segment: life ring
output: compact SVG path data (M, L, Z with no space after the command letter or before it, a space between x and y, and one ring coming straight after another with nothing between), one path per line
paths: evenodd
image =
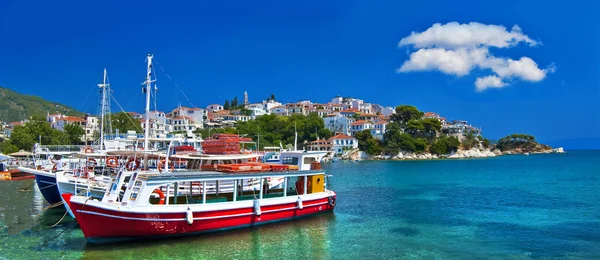
M85 149L84 152L85 153L92 153L93 151L93 149L89 147Z
M113 168L118 166L118 159L116 157L112 156L111 156L106 159L106 165L109 167Z
M133 171L139 168L141 162L139 158L136 159L132 157L130 157L125 165L127 170L132 171Z
M157 167L158 171L161 172L164 170L164 167L166 163L166 160L165 159L161 159L158 164ZM171 171L174 171L174 164L171 160L170 162L170 165Z
M300 195L304 194L304 178L300 176L296 183L296 190L298 195ZM311 185L311 182L309 178L307 181L307 190L310 189Z
M158 205L163 205L165 202L165 195L161 190L157 188L152 192L158 194L160 199L158 203Z

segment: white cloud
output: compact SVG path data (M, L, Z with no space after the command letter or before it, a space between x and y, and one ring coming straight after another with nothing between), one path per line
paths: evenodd
M553 73L556 69L556 65L550 64L546 69L540 69L535 61L528 57L522 57L517 60L501 57L496 57L489 53L489 47L508 48L522 42L527 43L531 46L540 44L521 32L521 28L516 25L512 27L511 31L507 31L505 27L497 25L487 25L473 22L468 24L459 24L455 21L444 25L438 23L421 33L412 32L410 36L404 38L400 41L399 46L411 45L417 48L396 72L403 73L418 71L429 71L438 70L443 73L461 77L467 75L474 69L490 70L496 74L480 78L475 82L477 92L491 87L500 88L508 85L507 80L519 79L531 82L538 82L544 79L548 73Z
M502 79L494 75L489 75L491 76L481 77L477 78L475 82L476 90L479 92L486 90L488 88L501 88L507 86L507 83L503 82Z
M453 74L457 76L463 76L468 74L473 68L475 66L482 62L487 57L487 50L483 49L465 50L467 49L449 50L438 48L434 48L432 49L421 49L411 54L409 60L405 61L403 65L397 71L402 72L434 70L439 70L447 74Z
M516 77L527 81L536 82L540 81L545 78L546 75L549 71L546 69L539 69L537 63L530 58L526 57L522 57L521 59L517 60L498 58L493 58L494 62L490 67L499 77L505 78Z
M521 32L521 28L517 25L513 26L512 31L507 31L504 26L496 25L487 25L475 22L464 24L460 24L457 22L451 22L443 25L439 23L434 24L424 32L412 32L410 36L404 38L399 42L399 46L413 45L417 48L439 47L444 48L475 48L485 46L503 48L511 47L521 42L528 43L531 47L539 43L531 39L526 35Z

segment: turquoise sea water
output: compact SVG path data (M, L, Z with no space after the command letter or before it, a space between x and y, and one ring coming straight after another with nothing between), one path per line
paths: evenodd
M87 245L81 231L68 216L54 228L50 227L64 215L64 209L42 210L46 205L38 191L18 191L33 183L21 182L0 182L0 258L13 259L254 259L459 259L600 259L600 151L573 151L563 154L512 156L484 159L427 161L351 162L328 163L323 165L332 176L330 185L339 194L336 211L298 220L244 229L184 238L106 245Z

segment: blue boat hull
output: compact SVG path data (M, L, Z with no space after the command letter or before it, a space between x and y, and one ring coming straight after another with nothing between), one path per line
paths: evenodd
M56 184L56 178L54 177L44 176L36 174L35 176L36 182L42 194L48 203L53 204L60 202L61 202L61 197L59 193L58 188Z

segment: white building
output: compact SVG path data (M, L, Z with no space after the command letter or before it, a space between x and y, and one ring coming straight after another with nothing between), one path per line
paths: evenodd
M196 128L200 128L199 129L203 128L204 123L206 120L208 116L207 110L200 108L179 107L175 109L169 114L171 118L175 119L180 117L183 116L190 118L191 122L188 123L193 124L194 124ZM178 130L173 130L176 131Z
M263 107L263 109L268 112L266 113L271 113L271 110L276 107L282 106L282 103L272 100L262 101Z
M252 118L256 118L256 117L268 114L270 114L261 107L253 107L251 108L246 108L251 111L251 116Z
M210 104L212 105L207 106L206 110L211 112L215 112L220 111L224 109L222 105L216 104Z
M331 116L327 116L323 118L325 128L329 129L332 133L343 133L344 135L348 135L350 134L349 127L350 129L350 124L355 121L353 118L346 117L340 114L335 114Z
M270 113L279 116L287 116L288 114L288 110L286 106L279 106L271 108Z
M191 131L195 131L199 128L197 123L194 122L192 118L185 116L180 116L171 119L171 124L173 133L174 132L187 132L187 130ZM203 124L202 127L203 129Z
M358 148L358 142L356 138L346 135L342 134L338 134L330 138L329 141L331 144L331 150L335 152L337 154L342 154L346 151L347 151Z
M303 104L301 103L290 103L286 105L288 113L289 114L297 114L306 115L306 112Z
M371 122L363 120L359 120L350 124L350 132L351 136L355 136L357 132L360 132L364 130L368 130L373 128L373 124Z
M84 134L84 141L94 141L94 133L98 132L99 134L100 129L100 125L101 123L98 117L86 115L84 118L86 121L84 129L85 133Z
M149 124L150 128L149 131L149 135L158 137L159 136L163 136L170 133L174 131L174 128L172 122L172 118L168 117L166 113L161 111L150 111ZM145 130L145 120L141 119L141 126L143 133Z
M386 121L381 120L381 121L376 122L373 124L373 128L371 130L371 135L375 138L381 140L383 140L383 135L384 135L386 131L386 127L389 123Z

